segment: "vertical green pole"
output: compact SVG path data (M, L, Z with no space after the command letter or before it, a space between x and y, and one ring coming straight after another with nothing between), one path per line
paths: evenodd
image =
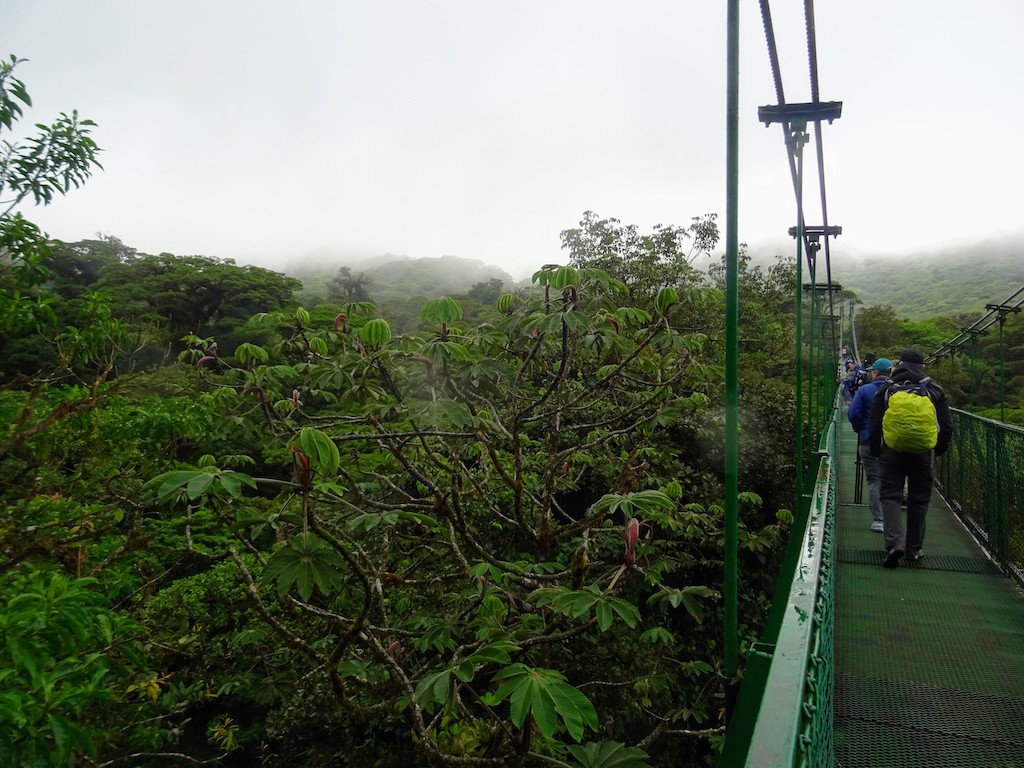
M969 354L969 406L968 410L973 411L975 404L975 366L976 344L976 336L972 333L971 340L971 346Z
M845 324L845 302L841 302L839 305L839 346L841 349L844 345L845 333L844 322Z
M796 471L796 501L794 511L801 510L804 482L803 453L804 423L802 354L803 350L802 305L802 272L804 225L802 209L803 124L798 129L790 123L788 128L791 132L793 149L797 154L797 227L796 284L795 289L796 359L795 382L796 410L795 459Z
M738 201L739 71L739 0L729 0L727 12L727 157L725 334L726 338L725 405L725 471L724 506L725 510L724 575L725 607L724 672L728 679L727 706L730 715L737 687L738 649L738 362L739 349L738 337L738 226L737 205Z
M817 313L817 298L815 285L816 275L815 253L811 249L807 249L811 258L808 269L808 279L812 289L808 294L810 301L810 318L808 328L809 341L808 358L808 407L809 439L813 443L816 424L816 372L815 362L816 342L818 331L817 324L818 320Z
M999 316L999 339L1000 361L1000 421L1005 423L1005 384L1004 361L1003 328L1005 321L1005 314L1001 312Z

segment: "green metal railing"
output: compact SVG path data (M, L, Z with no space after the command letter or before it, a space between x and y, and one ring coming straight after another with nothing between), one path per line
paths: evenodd
M1024 582L1024 429L952 409L955 427L952 443L947 453L939 459L936 473L940 490L952 508L1005 572Z
M762 640L751 648L737 707L732 719L720 765L732 767L832 766L834 754L832 721L835 535L838 475L838 433L842 411L836 396L829 425L821 437L816 457L817 471L809 502L794 523L791 551L786 560Z

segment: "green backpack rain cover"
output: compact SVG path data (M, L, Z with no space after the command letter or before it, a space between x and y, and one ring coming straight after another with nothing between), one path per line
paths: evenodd
M917 383L894 384L886 392L887 407L883 417L882 428L882 436L885 444L895 451L903 453L923 454L933 449L937 445L938 425L936 412L928 384L930 378L926 377Z

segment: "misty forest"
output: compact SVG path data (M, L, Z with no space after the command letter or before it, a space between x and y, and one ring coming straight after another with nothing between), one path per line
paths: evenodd
M292 275L205 256L141 253L111 234L71 244L53 240L30 221L31 208L73 191L102 169L91 122L73 112L32 128L21 120L30 98L12 57L0 64L0 494L0 764L14 766L559 766L575 768L714 765L723 734L722 653L724 275L714 214L646 230L589 212L563 232L564 264L537 265L531 280L517 282L500 269L467 259L378 259L373 266L335 263ZM794 258L742 256L740 266L740 628L744 651L760 634L793 518ZM958 264L889 263L902 295L847 277L843 294L856 309L859 349L895 357L907 345L933 351L1021 279L1011 259L969 264L984 296L953 289ZM1024 324L1012 315L1001 332L977 338L969 365L939 364L935 374L956 406L1024 425ZM1006 403L1000 403L1000 343L1005 354Z

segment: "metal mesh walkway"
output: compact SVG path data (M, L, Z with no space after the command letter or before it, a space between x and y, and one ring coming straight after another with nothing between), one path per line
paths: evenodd
M870 530L871 515L866 504L854 505L856 436L847 424L840 442L841 471L835 592L835 751L837 768L1024 768L1024 593L994 567L935 491L929 511L923 558L915 564L903 561L897 569L881 568L883 536Z

